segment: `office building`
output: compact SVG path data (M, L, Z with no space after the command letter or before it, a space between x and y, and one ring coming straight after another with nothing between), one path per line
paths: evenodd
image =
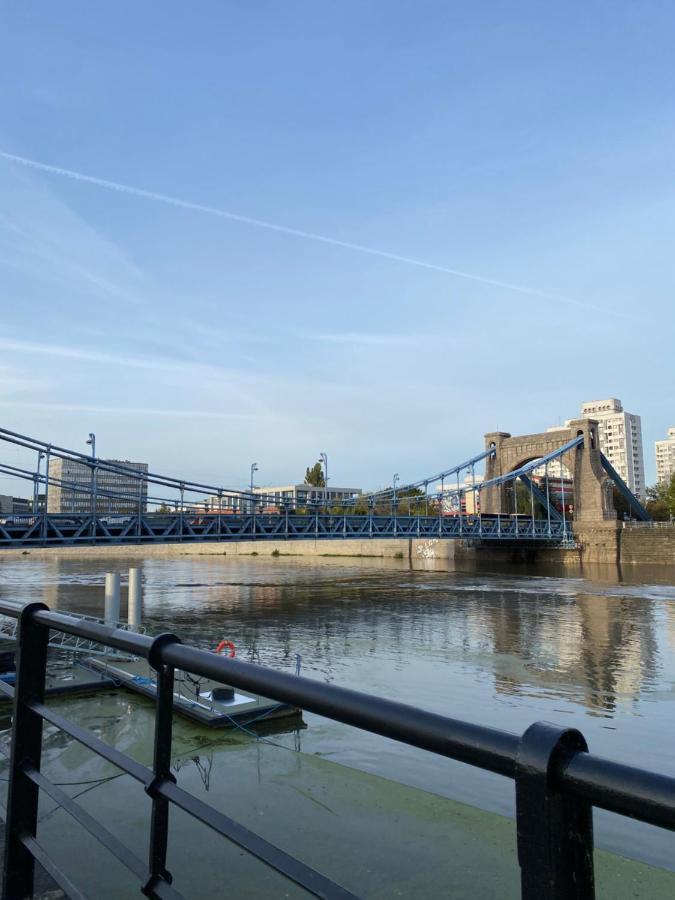
M642 443L641 416L624 411L620 400L613 398L605 400L591 401L582 404L581 417L598 420L598 438L599 448L633 493L641 500L645 499L644 459Z
M668 428L666 440L655 441L657 481L661 483L669 483L675 471L675 427Z
M96 476L96 513L101 514L129 514L146 511L147 502L147 481L138 478L148 473L148 464L121 460L101 460L100 462L116 466L116 471L98 468ZM49 464L48 513L86 514L92 511L93 470L91 466L85 463L69 459L51 458Z
M260 499L256 499L256 512L267 510L272 511L301 508L325 504L327 499L328 505L337 506L361 495L361 489L334 487L329 487L326 495L326 489L302 484L254 488L254 494ZM186 511L209 514L218 513L226 514L250 512L251 501L239 493L225 491L219 496L211 496L195 503L186 504Z
M356 498L362 493L361 489L329 486L328 488L311 486L303 483L286 485L254 488L254 494L259 495L263 506L269 506L294 508L319 505L326 503L332 506L339 505Z
M33 511L33 499L15 497L8 495L0 495L0 515L4 516L11 515L30 515Z

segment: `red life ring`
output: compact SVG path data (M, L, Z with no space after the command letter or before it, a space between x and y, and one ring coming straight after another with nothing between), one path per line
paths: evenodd
M229 657L234 658L236 654L235 650L235 646L233 642L229 640L223 640L216 646L215 653L220 655L225 648L229 648Z

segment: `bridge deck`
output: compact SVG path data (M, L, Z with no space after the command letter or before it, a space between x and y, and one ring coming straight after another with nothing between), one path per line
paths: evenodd
M191 515L178 514L151 514L108 517L104 516L54 514L16 517L0 520L0 547L47 546L90 544L159 543L194 541L282 540L319 539L419 538L474 539L488 541L528 541L564 543L572 540L571 523L563 520L533 518L526 516L423 516L327 514Z

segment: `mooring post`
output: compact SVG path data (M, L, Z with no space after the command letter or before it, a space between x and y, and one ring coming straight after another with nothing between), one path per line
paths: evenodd
M106 573L105 580L104 615L105 624L116 626L120 620L120 577L118 573Z
M128 613L127 615L129 628L137 632L140 629L142 617L142 590L141 569L133 567L129 569L128 578Z

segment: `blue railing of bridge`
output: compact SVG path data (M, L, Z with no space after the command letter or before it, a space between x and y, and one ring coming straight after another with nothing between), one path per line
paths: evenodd
M49 514L11 518L0 522L0 548L93 544L156 543L203 541L406 538L476 539L490 541L535 541L566 542L572 540L572 530L569 522L533 518L526 516L489 516L485 515L427 516L325 514L318 512L310 515L284 514L229 515L147 514L140 516L104 516Z

